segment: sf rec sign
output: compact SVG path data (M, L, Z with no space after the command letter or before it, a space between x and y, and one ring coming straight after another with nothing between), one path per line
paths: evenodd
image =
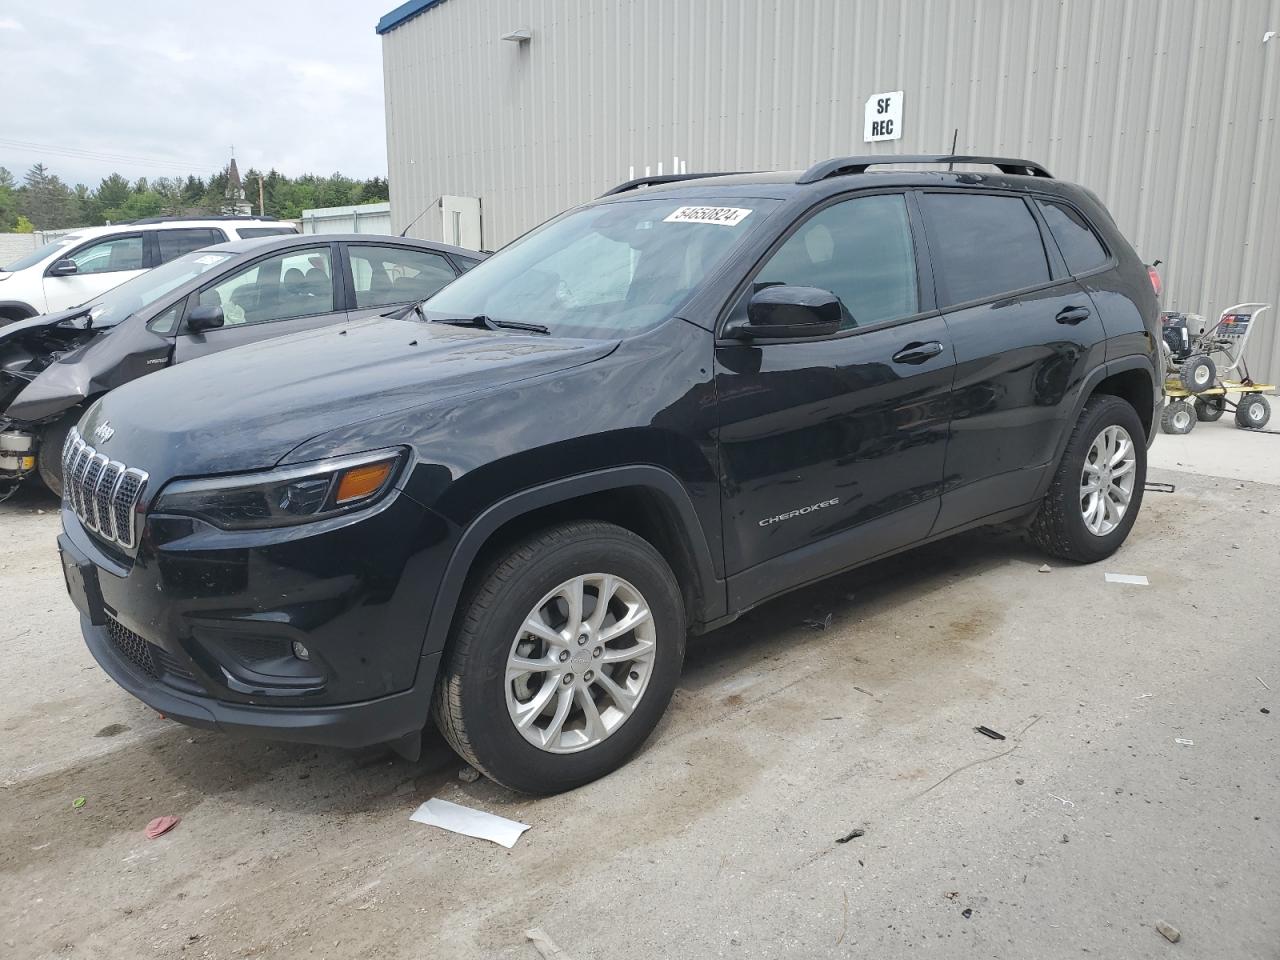
M872 95L866 102L864 110L864 142L871 142L900 139L902 135L903 90Z

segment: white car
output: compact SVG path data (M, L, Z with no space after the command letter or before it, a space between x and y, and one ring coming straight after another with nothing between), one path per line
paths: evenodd
M16 261L0 267L0 326L83 304L123 282L193 250L226 241L299 232L291 223L255 217L214 217L202 219L152 218L109 226L85 228L65 234Z

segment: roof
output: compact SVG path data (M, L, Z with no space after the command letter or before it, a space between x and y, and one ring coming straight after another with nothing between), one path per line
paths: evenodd
M375 28L377 34L382 35L394 29L414 17L439 4L445 0L408 0L384 15L378 22Z
M379 234L333 233L319 234L304 234L274 235L227 241L200 249L218 252L242 253L339 242L367 244L393 244L460 256L472 259L483 259L488 255L478 251L438 242Z

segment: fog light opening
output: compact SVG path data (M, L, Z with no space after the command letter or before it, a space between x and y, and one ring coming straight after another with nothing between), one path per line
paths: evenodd
M296 640L292 642L292 651L294 656L298 659L304 661L309 661L311 657L310 653L307 647L300 642Z

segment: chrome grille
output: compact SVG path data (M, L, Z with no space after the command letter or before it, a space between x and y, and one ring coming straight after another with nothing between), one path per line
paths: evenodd
M103 539L132 550L137 545L138 508L148 477L145 472L110 459L86 444L76 428L69 432L63 451L63 478L65 503L79 518L85 526Z

